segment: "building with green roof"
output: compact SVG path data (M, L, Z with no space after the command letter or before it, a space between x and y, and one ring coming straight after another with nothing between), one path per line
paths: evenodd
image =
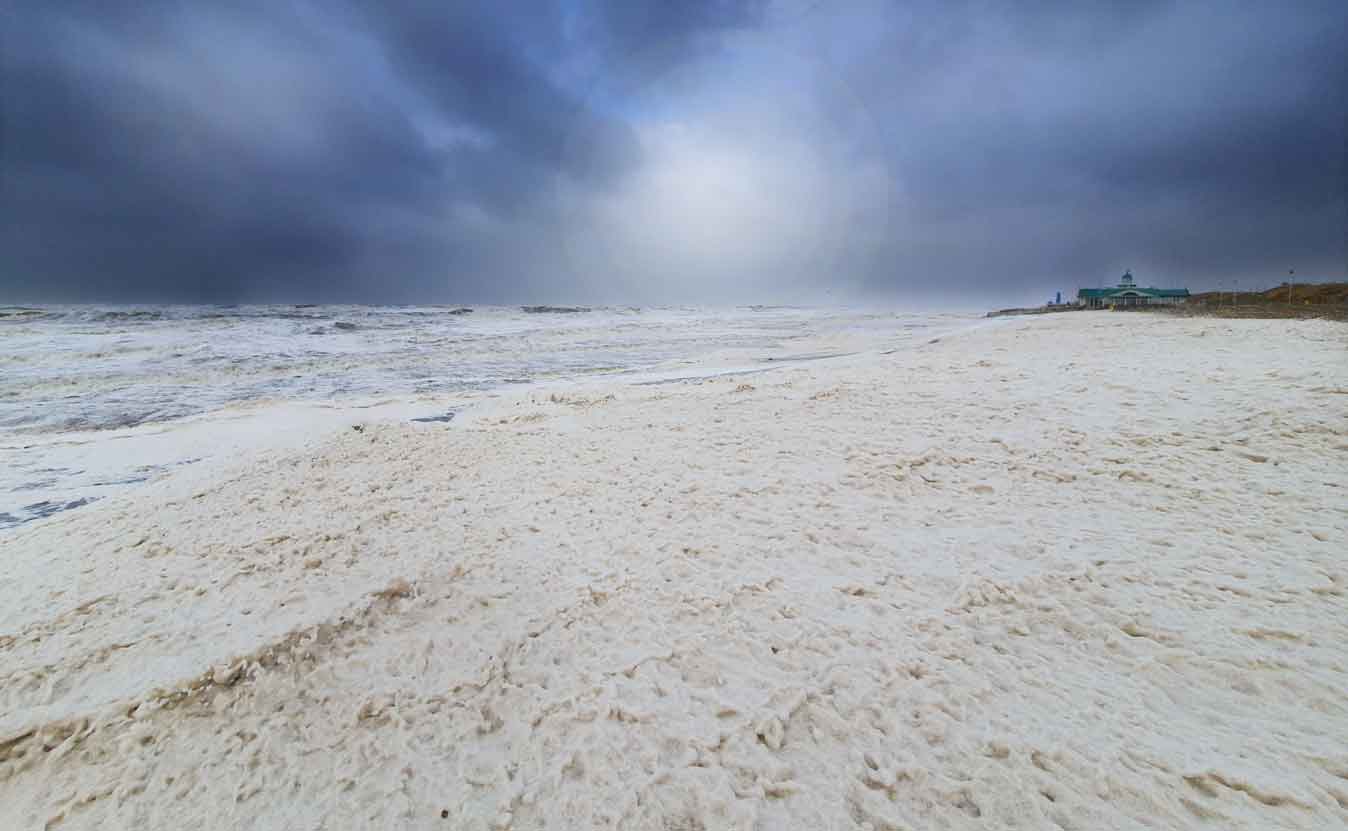
M1189 296L1188 289L1162 289L1136 286L1132 272L1127 270L1116 287L1108 288L1083 288L1078 291L1077 304L1089 308L1104 308L1178 304L1184 302Z

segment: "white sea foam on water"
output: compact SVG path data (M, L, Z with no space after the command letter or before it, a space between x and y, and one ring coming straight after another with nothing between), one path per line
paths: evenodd
M780 307L729 308L533 307L532 313L519 307L384 307L330 306L157 306L135 307L62 306L0 309L0 531L120 492L185 465L266 445L287 446L296 438L359 419L395 414L432 416L482 393L513 384L552 382L604 374L652 371L667 376L722 367L767 365L797 356L898 346L930 327L961 322L952 316Z
M616 377L484 394L447 426L387 417L315 434L305 448L243 455L218 471L194 464L131 492L10 531L0 582L0 828L94 828L739 829L1329 829L1348 825L1348 409L1348 328L1321 321L1229 321L1086 312L1011 320L889 349L786 364L782 370L640 386Z

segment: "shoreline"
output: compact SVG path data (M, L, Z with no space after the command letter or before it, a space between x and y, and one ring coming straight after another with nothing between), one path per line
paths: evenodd
M1178 317L1206 317L1224 319L1290 319L1301 320L1320 319L1344 322L1348 320L1348 305L1314 304L1291 306L1268 303L1223 305L1212 303L1193 303L1186 304L1133 307L1120 306L1113 309L1089 309L1078 306L1011 308L987 312L985 318L1013 317L1083 311L1105 312L1112 311L1166 314Z
M765 367L773 371L643 386L615 379L505 392L458 411L451 425L373 421L220 471L185 472L6 535L8 604L0 616L0 825L86 827L132 815L149 827L392 823L412 828L679 827L775 828L1038 825L1321 828L1342 819L1348 707L1348 576L1337 553L1346 540L1348 333L1337 324L1127 315L1048 315L916 339L911 347Z
M14 530L54 514L134 491L139 485L172 474L181 467L260 452L281 453L300 449L316 435L328 434L368 420L446 421L445 413L526 389L536 391L561 390L614 380L620 383L654 384L719 375L728 376L777 369L801 362L841 356L842 351L868 352L913 338L900 334L813 332L787 345L705 351L653 364L504 381L492 386L448 392L389 392L338 399L253 399L198 413L119 428L0 434L0 539ZM944 336L976 325L974 315L911 316L902 318Z

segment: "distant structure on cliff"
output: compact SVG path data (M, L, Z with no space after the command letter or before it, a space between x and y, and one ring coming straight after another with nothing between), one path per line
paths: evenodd
M1102 308L1162 305L1171 305L1185 302L1189 296L1189 291L1183 288L1175 289L1163 289L1137 286L1131 271L1126 271L1115 288L1083 288L1078 290L1077 305L1089 308Z

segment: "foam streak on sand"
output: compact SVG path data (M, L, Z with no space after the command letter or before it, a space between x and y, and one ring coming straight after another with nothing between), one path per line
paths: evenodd
M761 374L656 386L594 385L566 394L515 393L440 424L374 423L297 454L247 461L225 477L176 476L20 530L6 540L0 619L0 827L593 828L1331 828L1348 822L1348 412L1348 329L1325 322L1233 321L1080 314L1018 320L887 355L858 355Z

